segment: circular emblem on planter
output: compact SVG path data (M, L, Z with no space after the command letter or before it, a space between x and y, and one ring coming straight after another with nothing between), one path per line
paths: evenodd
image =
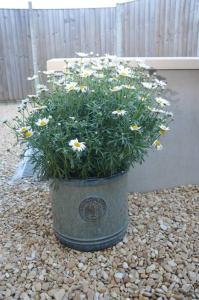
M79 212L82 219L86 221L95 221L99 220L105 215L106 209L106 205L105 201L101 198L95 197L90 197L85 199L84 199L81 203L79 207Z

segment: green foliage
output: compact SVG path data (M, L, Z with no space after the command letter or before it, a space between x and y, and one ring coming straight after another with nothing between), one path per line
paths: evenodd
M47 77L47 86L39 85L37 95L29 95L28 99L23 101L19 109L20 115L11 126L15 131L18 139L34 150L32 160L42 176L49 178L75 178L106 177L126 170L137 162L141 163L149 148L153 146L158 149L162 148L158 138L169 130L168 124L172 118L172 113L162 110L169 102L159 97L165 87L164 81L159 81L146 65L141 63L135 68L131 68L127 62L120 63L115 57L106 57L102 58L81 58L75 61L66 61L66 68L64 72L44 72ZM39 72L39 77L45 76Z

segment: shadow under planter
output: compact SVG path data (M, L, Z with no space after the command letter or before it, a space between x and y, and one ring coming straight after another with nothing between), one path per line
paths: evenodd
M121 241L125 234L128 223L128 207L127 184L127 173L124 172L111 177L98 179L76 180L59 180L51 181L50 188L50 193L52 201L53 214L55 235L61 242L71 248L82 251L94 251L110 247Z

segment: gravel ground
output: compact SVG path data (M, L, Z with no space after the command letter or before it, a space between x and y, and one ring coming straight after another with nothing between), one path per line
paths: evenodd
M18 146L13 146L14 138L4 126L0 125L0 138L1 142L0 149L0 237L1 241L0 248L0 299L48 300L52 299L61 300L73 299L80 300L137 299L141 300L148 299L199 299L199 186L180 187L173 189L141 194L137 193L129 195L129 225L128 232L123 241L111 249L92 253L83 253L63 247L55 238L53 233L51 208L48 197L48 188L46 184L24 180L14 185L9 184L9 179L15 168L16 163L19 159L20 150ZM17 105L0 105L0 119L7 118L15 113Z

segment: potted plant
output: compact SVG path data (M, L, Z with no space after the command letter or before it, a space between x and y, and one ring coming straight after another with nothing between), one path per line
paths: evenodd
M15 130L18 140L26 144L26 148L32 148L31 160L40 176L50 179L50 191L52 202L55 234L61 242L73 248L84 251L89 251L101 249L114 245L124 237L128 222L127 185L127 175L129 168L138 162L142 162L149 148L153 147L159 150L163 149L158 137L165 134L169 129L168 125L172 118L172 113L166 111L165 107L170 103L161 97L166 83L158 79L152 70L141 61L136 68L132 68L128 61L121 61L115 57L107 56L95 58L81 58L71 61L66 59L66 67L64 72L43 72L47 78L47 85L39 85L37 95L29 95L28 99L24 100L19 108L20 115L15 120L15 124L10 126ZM38 75L41 79L43 75L41 71Z

